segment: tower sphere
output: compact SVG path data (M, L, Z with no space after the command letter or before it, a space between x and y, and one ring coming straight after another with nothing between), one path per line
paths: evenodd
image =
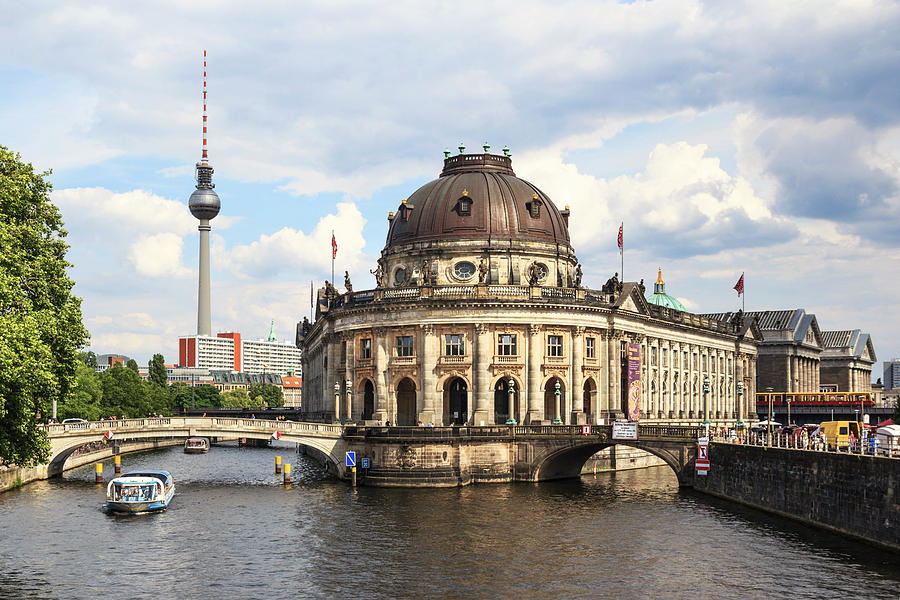
M202 220L211 220L219 213L221 205L220 200L216 192L210 188L197 188L191 195L189 201L189 207L190 211L195 218Z

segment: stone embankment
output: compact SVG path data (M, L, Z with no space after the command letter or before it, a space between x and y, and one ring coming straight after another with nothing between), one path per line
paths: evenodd
M175 445L182 445L182 441L175 439L167 439L163 440L152 440L132 442L118 446L109 445L101 449L72 455L66 460L63 469L68 470L107 459L117 454L125 454L157 448ZM40 465L32 468L22 468L13 466L4 468L0 467L0 493L33 481L48 479L48 465Z
M900 484L900 459L876 456L794 449L773 448L713 442L709 448L710 468L708 475L695 477L694 488L698 491L871 542L900 552L900 506L897 495Z
M623 445L616 445L605 449L592 456L584 465L582 469L582 474L639 469L666 465L665 461L650 453L640 449Z

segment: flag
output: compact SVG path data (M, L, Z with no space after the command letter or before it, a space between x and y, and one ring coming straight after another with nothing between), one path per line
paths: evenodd
M335 236L333 232L332 239L332 244L333 258L336 258L337 250L338 249Z
M620 255L623 251L623 229L624 223L621 223L618 232L618 246L620 253Z
M738 297L742 295L744 291L744 275L743 272L739 279L733 288L733 289L737 291Z
M271 437L276 440L277 440L281 437L281 433L279 431L275 431L272 435Z

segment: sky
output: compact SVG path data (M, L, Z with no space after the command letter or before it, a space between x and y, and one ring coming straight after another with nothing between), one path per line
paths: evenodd
M384 245L388 212L423 184L439 176L444 149L510 146L515 172L572 212L570 234L588 287L599 287L621 266L615 235L624 222L624 277L652 284L661 267L668 291L694 313L751 310L802 308L816 315L821 330L859 329L871 334L878 360L872 378L881 377L881 361L900 356L900 276L900 3L887 1L613 2L598 1L383 2L0 2L0 142L49 175L68 233L70 268L95 353L125 353L144 365L155 352L176 363L178 336L196 333L198 225L187 209L201 144L203 50L208 52L209 155L223 210L212 222L212 331L239 331L247 338L265 337L273 319L278 338L293 340L296 322L309 314L310 283L331 279L331 231L338 241L337 280L348 270L356 290L375 287L370 272ZM733 285L745 273L745 298L739 299Z

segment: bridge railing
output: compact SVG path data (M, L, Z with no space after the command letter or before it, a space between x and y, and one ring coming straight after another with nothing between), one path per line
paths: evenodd
M99 433L107 431L162 429L172 429L202 427L206 426L234 428L247 431L258 430L297 433L313 433L340 436L343 430L342 425L278 420L256 419L233 417L152 417L152 418L108 420L92 422L42 425L42 427L50 436L74 433Z
M470 438L510 439L528 437L569 437L573 438L598 437L605 439L612 439L612 425L592 425L589 434L585 435L581 425L540 425L506 426L497 425L479 427L455 426L433 427L411 426L344 426L344 437L355 438L374 438L432 440ZM652 425L638 425L638 439L665 439L685 441L694 441L705 433L705 428L690 426Z

